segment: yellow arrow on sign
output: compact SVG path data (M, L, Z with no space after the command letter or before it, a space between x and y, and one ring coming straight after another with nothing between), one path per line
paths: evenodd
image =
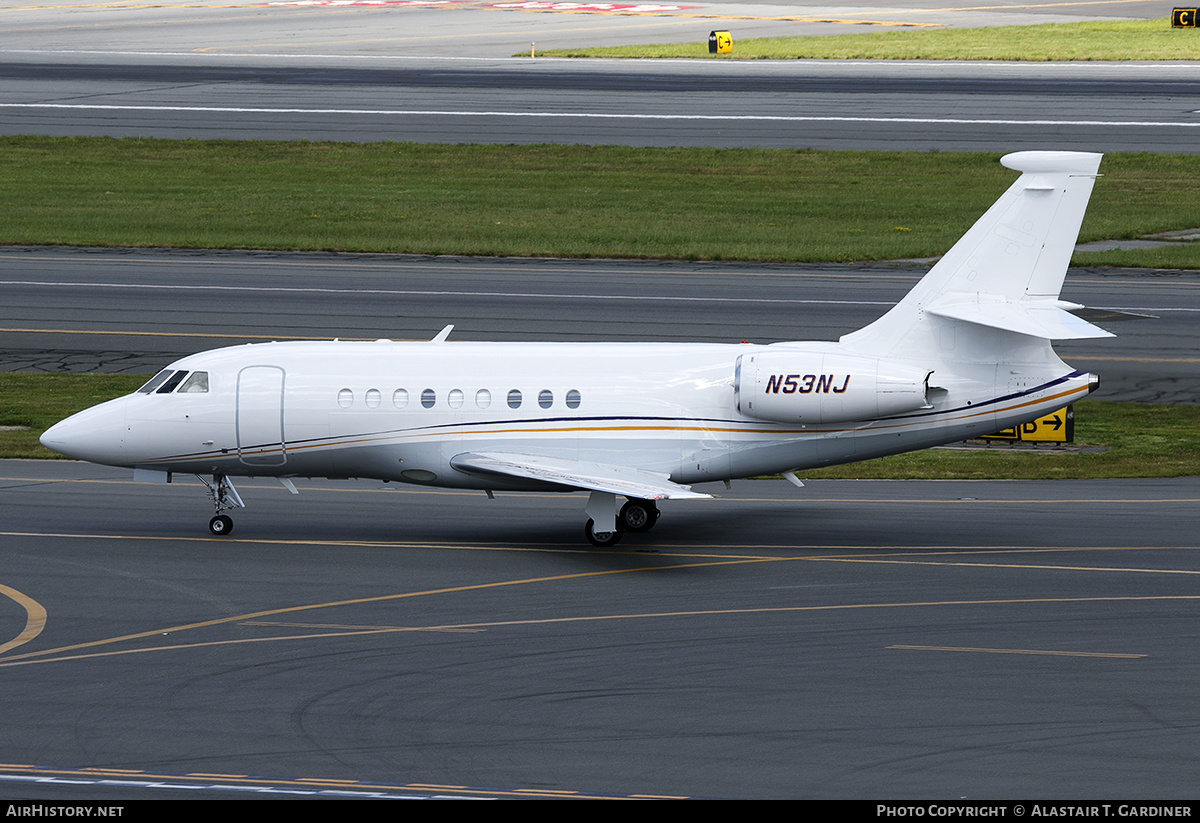
M980 439L998 439L1037 442L1073 442L1074 417L1073 406L1068 406L1049 415L1013 428L1006 429L991 435L984 436Z

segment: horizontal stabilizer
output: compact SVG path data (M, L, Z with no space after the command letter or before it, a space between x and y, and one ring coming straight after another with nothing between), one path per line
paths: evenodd
M1057 300L1030 300L1012 301L998 295L976 294L946 294L937 299L925 310L932 314L1045 339L1056 340L1113 337L1114 335L1070 313L1068 309L1083 308L1079 305Z
M866 327L840 338L849 351L868 355L909 358L923 362L937 353L947 338L924 322L928 317L939 316L1049 340L1112 336L1065 310L1074 307L1058 299L1101 160L1099 153L1040 151L1025 151L1003 156L1001 163L1022 174L890 312ZM986 346L984 339L971 336L968 326L967 337L958 339L954 347L963 352L973 339Z
M463 453L452 458L450 462L454 468L465 471L489 473L556 484L586 490L597 491L643 499L694 498L709 498L713 495L691 491L691 487L675 483L666 475L634 468L512 453Z

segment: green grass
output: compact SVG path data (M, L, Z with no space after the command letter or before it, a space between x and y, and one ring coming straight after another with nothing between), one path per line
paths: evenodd
M1059 453L1041 450L1034 452L1000 449L970 452L943 450L928 450L799 473L805 479L1079 479L1200 476L1200 406L1179 406L1099 401L1085 401L1075 404L1075 446L1103 447L1102 453Z
M1200 407L1085 401L1075 405L1076 445L1104 446L1102 453L1062 454L996 451L970 453L930 450L801 473L804 478L1027 479L1200 476ZM96 375L9 373L0 372L0 426L30 426L28 431L0 431L0 458L55 458L59 456L41 447L36 438L50 425L86 407L136 390L149 375Z
M0 430L0 458L56 458L60 456L42 447L38 441L40 434L59 420L91 406L134 391L148 379L148 375L43 374L0 372L0 426L15 426L30 427L25 430Z
M731 54L710 56L706 39L692 43L547 50L540 52L543 56L588 57L741 59L850 59L1060 61L1200 60L1200 31L1193 29L1172 29L1170 19L1093 22L965 29L926 29L808 37L737 39L736 22L731 24L734 41Z
M500 146L0 137L0 244L328 250L429 254L836 262L928 257L944 253L1016 177L989 154L549 146ZM1200 226L1200 199L1182 181L1200 179L1200 155L1111 154L1105 159L1081 240L1113 239ZM1166 257L1149 252L1094 253L1078 259L1082 265L1140 265L1200 268L1200 243L1171 249Z

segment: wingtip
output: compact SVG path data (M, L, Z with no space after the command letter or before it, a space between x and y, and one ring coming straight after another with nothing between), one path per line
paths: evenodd
M1025 173L1059 173L1093 175L1097 173L1103 154L1090 152L1052 151L1022 151L1004 155L1000 161L1005 167Z

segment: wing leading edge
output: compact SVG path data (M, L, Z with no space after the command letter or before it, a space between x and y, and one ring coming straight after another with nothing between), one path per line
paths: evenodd
M713 495L692 491L690 487L671 481L668 475L635 468L521 454L488 452L484 453L463 453L452 458L450 462L454 468L465 471L495 474L556 484L586 490L643 499L682 499L711 498Z

